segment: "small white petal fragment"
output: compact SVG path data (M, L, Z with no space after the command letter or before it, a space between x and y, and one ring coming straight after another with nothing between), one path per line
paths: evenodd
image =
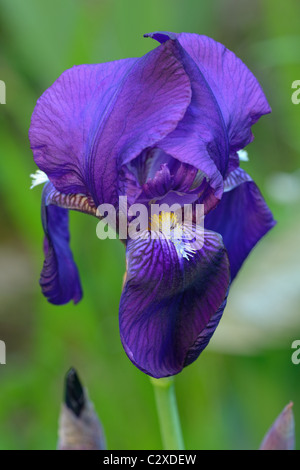
M243 149L244 150L239 150L237 153L239 157L239 160L242 161L249 161L248 153L247 151Z
M196 250L190 246L190 244L181 240L172 240L178 254L179 255L188 260L196 253Z
M41 170L37 170L34 174L30 174L30 178L32 178L30 189L33 189L34 187L44 183L48 182L49 180L46 174L42 171Z

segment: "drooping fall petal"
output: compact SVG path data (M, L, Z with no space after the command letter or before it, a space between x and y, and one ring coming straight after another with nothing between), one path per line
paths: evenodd
M257 243L275 224L272 214L258 188L248 175L243 170L239 169L230 174L225 184L225 189L229 189L223 195L222 199L218 206L205 217L205 227L222 235L224 244L227 250L230 263L231 275L232 280L234 279L244 261L250 252Z
M42 202L42 221L45 234L44 245L44 249L45 259L40 279L40 284L44 295L52 304L64 304L72 300L76 303L81 299L82 293L78 270L77 270L70 247L69 222L69 217L68 210L64 208L49 204L49 198L53 191L53 187L51 183L47 183L43 189Z
M183 367L193 362L207 345L221 317L224 308L230 279L228 259L220 235L205 231L204 237L199 244L199 249L189 256L189 246L175 246L173 242L161 235L156 239L144 239L129 240L127 247L127 276L120 303L120 331L122 343L129 358L139 369L156 378L173 375L181 371Z

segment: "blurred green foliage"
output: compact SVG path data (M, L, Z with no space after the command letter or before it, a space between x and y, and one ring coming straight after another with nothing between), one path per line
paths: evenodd
M214 0L210 2L169 0L145 2L137 0L0 0L0 77L7 85L7 105L0 105L0 264L0 338L7 344L7 365L0 367L0 449L55 449L57 436L57 422L62 395L63 377L70 366L75 366L88 388L105 428L109 449L153 449L161 446L153 393L149 379L131 364L122 349L118 325L118 307L125 264L124 247L117 241L99 241L96 236L96 219L77 213L71 213L72 247L81 275L85 298L79 305L51 306L40 294L38 279L43 260L40 215L40 187L29 192L29 174L35 170L27 135L32 111L39 96L66 69L76 64L101 62L144 54L155 46L154 42L142 38L143 33L158 30L184 31L205 34L223 43L241 57L259 79L273 108L273 113L254 127L256 139L249 148L250 160L246 168L259 184L278 221L277 227L252 254L234 288L241 296L248 283L249 273L271 242L275 255L284 243L286 230L293 230L299 214L298 200L283 204L267 190L269 176L278 172L293 173L299 166L300 139L299 134L300 108L291 103L291 83L300 78L300 5L298 0L277 1L265 0ZM291 342L300 338L300 318L282 339L280 332L275 346L237 353L213 349L214 339L198 360L177 377L177 395L187 449L236 449L257 448L264 434L274 419L291 399L295 404L296 429L300 428L300 367L291 363ZM275 256L269 272L271 278L280 268ZM282 315L286 315L286 298L282 295ZM226 325L227 309L218 332ZM287 272L285 283L294 285ZM261 286L266 281L256 271ZM298 236L293 249L299 253Z

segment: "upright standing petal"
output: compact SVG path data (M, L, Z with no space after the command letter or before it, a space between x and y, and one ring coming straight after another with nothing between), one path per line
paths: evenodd
M225 192L219 205L205 217L205 227L210 230L216 231L222 235L225 246L227 250L230 263L232 280L234 279L242 264L252 249L256 244L276 223L271 212L263 198L260 191L256 185L247 174L242 169L238 169L231 173L225 182Z
M118 172L121 165L128 162L135 157L145 148L154 144L173 130L182 118L191 99L190 81L175 53L175 45L170 42L138 59L128 59L105 64L79 66L66 71L41 97L34 111L29 135L36 163L47 175L58 191L65 193L81 193L92 196L97 206L102 203L117 204L118 188Z
M51 183L47 183L43 189L42 202L42 221L45 234L44 245L44 249L45 259L40 279L40 283L43 293L50 303L57 304L64 304L72 300L76 303L81 299L82 293L78 271L73 259L72 253L69 245L70 239L68 224L68 210L54 205L49 204L49 197L53 191L53 187Z
M94 176L94 181L99 181L98 175L101 174L102 188L109 190L109 186L105 179L106 172L112 167L113 163L119 167L130 162L145 149L154 145L175 129L178 123L182 119L191 100L191 86L189 78L177 56L176 44L171 42L150 52L136 62L123 82L121 90L103 128L99 128L96 139L96 144L92 150L90 161L90 168ZM96 187L96 203L102 201L104 197L98 182ZM102 161L105 161L104 172Z
M122 343L129 358L142 371L156 378L174 375L196 359L208 343L221 317L229 284L229 266L226 252L219 235L211 232L205 232L203 247L192 254L182 246L181 249L162 235L157 239L144 239L129 240L127 248L127 276L120 303L120 331Z
M170 37L173 41L176 38L184 49L194 61L201 71L213 93L222 113L229 137L230 151L232 153L243 148L253 140L253 136L251 132L251 126L256 123L261 116L271 112L270 107L259 83L252 73L240 59L223 45L212 39L206 36L196 34L184 33L179 34L163 32L159 33L152 33L151 36L161 42L166 42Z
M75 66L64 72L44 93L39 99L32 116L29 137L35 161L39 168L47 174L57 190L63 193L80 193L87 194L91 192L87 176L87 161L94 135L99 125L99 121L104 118L124 78L137 59L127 59L103 64Z

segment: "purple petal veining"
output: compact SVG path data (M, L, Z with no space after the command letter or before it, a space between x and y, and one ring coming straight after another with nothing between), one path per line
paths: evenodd
M185 204L190 204L194 224L197 204L204 204L205 228L201 246L194 250L183 234L180 239L167 238L160 231L156 239L146 238L128 239L126 249L128 270L120 302L119 319L121 339L127 355L138 368L154 377L175 375L195 360L207 345L221 318L226 304L229 287L252 248L276 223L256 184L239 166L238 152L253 140L252 127L261 116L270 112L270 107L257 80L243 62L224 46L208 37L185 33L156 32L146 35L162 43L143 57L100 64L76 66L64 72L38 101L32 117L29 136L35 163L45 174L42 201L42 221L45 234L44 252L45 259L40 282L43 294L52 304L63 304L72 300L76 303L82 296L79 274L71 253L68 223L69 209L99 217L98 205L108 203L118 210L119 196L126 196L128 204L139 203L144 205L150 215L153 204L178 204L181 212Z

